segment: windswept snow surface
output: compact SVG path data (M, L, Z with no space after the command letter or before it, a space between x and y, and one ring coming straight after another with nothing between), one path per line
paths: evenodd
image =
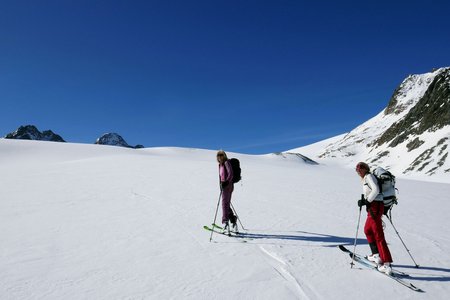
M417 293L378 273L357 266L350 270L350 258L335 247L341 243L353 248L358 216L356 201L360 197L361 185L353 170L333 166L307 164L303 160L274 155L253 156L228 153L241 161L243 181L235 186L233 204L252 239L237 239L215 234L211 243L203 226L212 222L219 195L215 151L177 148L154 148L137 150L95 145L65 144L31 141L0 140L0 299L359 299L447 299L450 294L450 205L448 199L450 183L436 183L398 179L401 203L393 209L394 223L421 269L416 268L388 221L385 232L397 268L412 275L408 280L426 292ZM357 252L364 254L369 251L362 229L366 217L363 213L359 232Z

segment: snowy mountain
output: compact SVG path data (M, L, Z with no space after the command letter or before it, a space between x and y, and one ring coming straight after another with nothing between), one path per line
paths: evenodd
M425 178L447 182L450 177L450 159L448 155L450 143L450 68L442 68L426 74L408 76L395 91L385 109L374 117L338 139L333 141L319 150L317 146L308 146L288 151L303 153L312 147L318 150L313 158L337 161L342 164L353 167L359 161L365 161L372 165L384 166L399 175L414 178Z
M33 125L28 125L24 126L21 126L15 131L6 135L4 138L7 139L12 139L33 140L48 141L61 142L65 142L65 141L61 136L54 133L50 130L48 130L41 132Z
M104 145L117 146L129 148L136 148L136 149L140 148L144 148L142 145L130 146L119 134L115 133L106 133L97 139L95 143L96 144Z
M420 267L416 268L391 225L386 221L385 234L394 259L394 268L409 274L406 280L423 289L425 293L414 292L381 274L358 265L350 269L350 258L335 247L341 243L353 248L359 211L355 204L363 187L353 170L331 165L313 165L294 155L248 155L228 153L229 157L238 157L241 163L243 180L234 186L233 205L246 229L246 238L235 238L214 234L210 243L210 233L202 227L213 222L219 194L216 151L178 148L148 148L137 151L127 148L65 143L36 143L28 141L1 139L0 144L0 239L0 298L9 299L288 299L447 299L450 292L450 251L449 184L398 179L397 186L401 191L399 203L393 210L393 219L397 229ZM366 255L369 251L362 228L366 217L363 213L355 251Z
M292 161L296 161L308 164L317 165L319 164L315 161L304 155L297 153L285 153L281 152L283 153L275 153L269 154L269 155L277 157L280 157L286 160Z

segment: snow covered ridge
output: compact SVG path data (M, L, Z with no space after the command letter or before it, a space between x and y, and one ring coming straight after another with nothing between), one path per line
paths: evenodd
M283 153L273 153L269 155L275 157L280 157L286 160L291 161L297 161L302 162L308 164L314 165L318 165L319 163L299 153L294 153L287 152Z
M386 108L376 116L357 127L342 137L318 149L315 155L319 159L331 160L352 167L359 161L366 161L372 166L378 165L386 167L398 175L419 179L433 179L446 182L450 182L450 158L447 157L450 144L450 67L445 67L426 74L408 76L394 92ZM307 152L308 146L292 150L301 153Z

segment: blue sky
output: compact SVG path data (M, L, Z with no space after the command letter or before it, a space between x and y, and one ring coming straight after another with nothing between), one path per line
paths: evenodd
M30 1L0 1L0 135L4 135L21 125L34 124L41 130L51 129L71 142L92 143L104 132L119 132L129 144L142 144L146 146L173 146L218 149L247 153L267 153L295 148L349 131L383 109L397 86L408 74L429 72L432 68L450 66L450 25L448 21L449 1L283 1L169 1L84 1L80 0Z

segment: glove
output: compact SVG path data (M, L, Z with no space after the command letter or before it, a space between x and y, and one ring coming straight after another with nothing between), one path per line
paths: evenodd
M228 182L226 181L222 182L220 182L221 189L224 189L228 184Z
M358 207L362 208L361 207L366 205L367 206L369 207L370 206L370 202L369 202L365 199L362 199L358 200Z

